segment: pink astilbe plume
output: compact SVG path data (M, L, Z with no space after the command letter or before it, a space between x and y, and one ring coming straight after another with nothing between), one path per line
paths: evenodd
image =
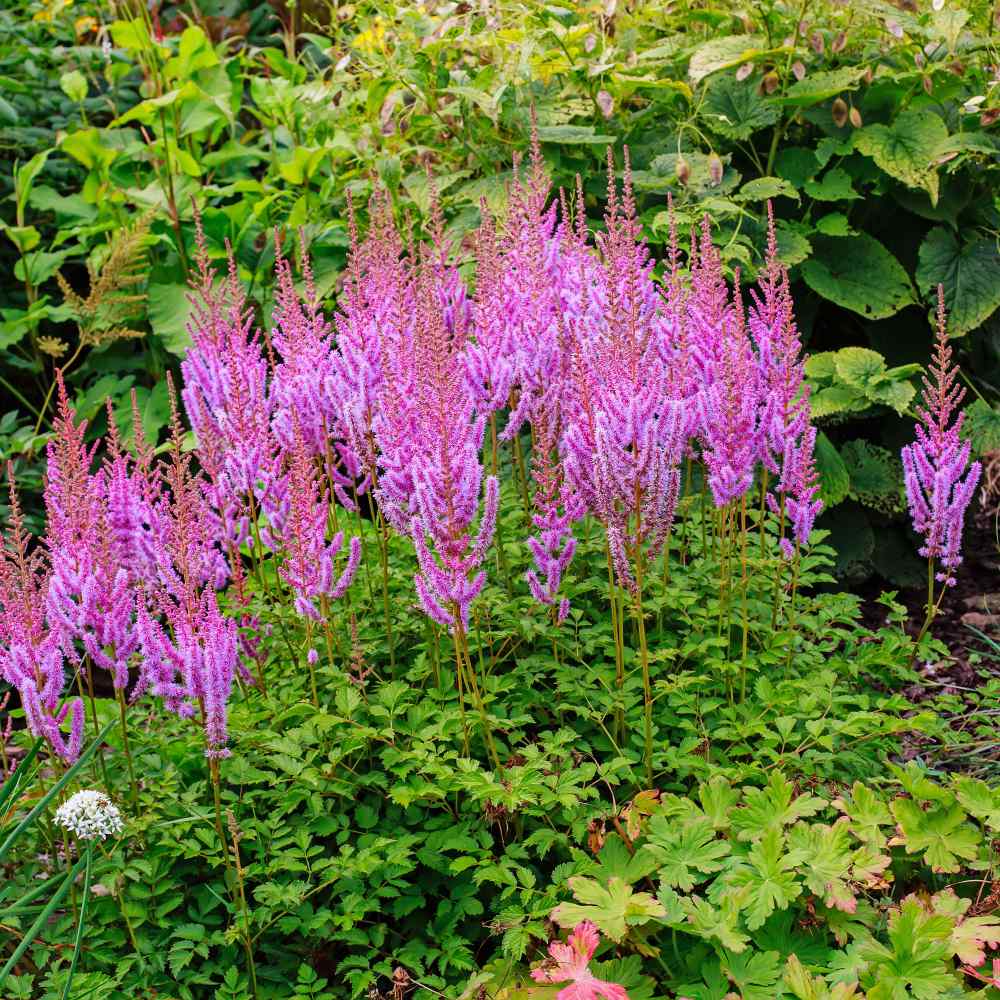
M916 442L904 447L901 452L905 488L914 530L925 538L919 554L941 566L935 578L949 587L955 584L954 572L962 561L961 546L965 512L972 498L982 470L979 462L969 463L971 447L970 442L960 440L960 432L964 415L956 412L964 396L964 389L957 383L958 367L952 363L952 353L947 334L943 288L939 285L936 346L930 369L930 377L925 376L921 405L917 407Z
M542 966L531 971L532 978L537 982L549 984L569 983L556 994L556 1000L629 1000L624 986L599 979L590 971L589 964L600 942L600 935L595 925L589 921L583 921L577 925L569 935L566 942L551 941L548 949L550 958Z
M757 461L761 454L765 384L745 326L742 310L737 307L727 311L715 370L699 395L700 419L699 438L708 475L708 482L715 506L722 507L746 494L753 485Z
M526 578L533 597L542 604L556 608L557 623L564 621L569 611L569 599L560 595L561 581L576 551L576 540L572 533L572 525L584 515L585 505L564 477L562 468L555 453L558 436L558 409L554 401L540 409L541 419L535 423L536 434L534 468L536 488L532 521L538 532L527 540L536 566L526 572Z
M370 227L364 240L359 240L352 203L348 198L348 209L351 246L344 288L335 322L337 334L336 352L333 362L340 421L349 444L369 479L373 473L376 461L373 425L388 367L400 348L404 330L411 321L412 264L394 222L391 201L387 192L378 191L369 202Z
M444 248L439 244L422 264L416 277L413 323L395 357L386 359L386 377L382 400L374 426L379 452L378 504L397 531L411 536L420 566L414 580L420 602L428 616L444 626L467 625L470 606L485 582L485 573L479 569L494 533L499 493L497 478L488 477L478 534L470 535L483 491L483 470L479 455L484 433L484 417L477 413L467 385L465 355L470 313L453 287L454 275L444 261Z
M129 680L129 661L138 648L135 629L136 598L128 565L120 560L109 507L109 481L104 469L92 474L90 468L96 444L89 448L84 441L86 421L76 422L61 376L57 373L58 409L53 438L49 441L45 499L48 514L47 541L51 574L46 598L47 622L60 631L67 656L79 663L78 643L94 665L110 673L115 690L125 690Z
M802 348L795 319L787 271L779 263L773 214L769 203L768 248L758 290L752 290L748 326L757 354L762 400L761 410L760 459L768 472L779 476L775 491L768 494L768 507L777 515L783 510L790 520L795 545L787 538L781 538L780 545L785 556L791 559L795 547L806 545L815 520L822 508L815 459L816 429L810 425L809 388L805 381Z
M36 737L43 737L64 761L71 762L79 756L83 738L84 720L83 702L77 698L61 703L65 681L63 638L59 630L50 628L46 620L46 601L50 577L45 551L39 545L32 549L29 535L24 527L12 466L7 463L11 512L0 558L0 677L18 691L29 731ZM61 727L68 715L70 722L70 734L64 736Z
M571 394L564 411L563 455L567 476L591 511L604 523L618 578L627 586L634 586L631 561L641 548L651 557L661 550L674 518L680 483L678 466L688 439L690 408L672 397L671 365L666 362L659 343L662 299L652 279L652 260L639 232L627 155L623 194L619 195L609 154L609 193L605 232L598 239L606 304L597 329L585 320L571 321L566 328L574 358Z
M250 537L249 513L264 513L270 522L279 521L285 497L279 450L271 425L273 405L268 378L268 362L236 271L235 261L230 255L228 276L219 281L211 265L199 226L196 282L190 295L193 311L187 327L192 343L181 365L183 379L182 400L198 444L199 462L208 479L207 498L213 514L213 526L223 547L241 544Z
M214 590L207 588L179 603L163 594L158 605L169 629L164 628L145 605L139 610L138 631L143 655L146 661L145 677L154 694L161 697L169 710L183 717L200 717L204 728L206 757L219 758L231 755L227 745L227 705L240 663L239 659L240 637L237 622L222 616Z
M296 426L294 430L293 448L289 461L289 513L286 521L283 542L284 559L279 573L295 593L294 606L300 615L319 621L320 615L315 602L321 598L336 600L342 596L352 581L358 566L361 554L360 538L351 537L346 565L340 575L336 575L336 559L344 544L344 532L337 532L330 542L326 542L326 531L329 518L329 495L318 488L316 465Z
M283 449L290 452L295 446L296 433L310 454L323 460L327 476L342 505L353 508L354 502L347 490L353 486L363 493L367 486L360 457L347 441L343 428L339 381L333 344L333 327L325 318L320 307L304 242L301 251L305 291L304 300L295 288L290 262L277 249L275 299L271 343L279 358L274 370L271 389L273 404L272 424L275 436Z

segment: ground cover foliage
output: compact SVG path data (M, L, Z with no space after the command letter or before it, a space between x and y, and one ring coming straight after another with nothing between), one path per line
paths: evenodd
M17 167L11 240L21 285L4 319L19 411L8 417L10 501L0 576L4 784L0 792L0 995L21 998L369 998L877 1000L998 995L1000 790L995 761L996 681L928 697L927 679L951 654L934 636L934 619L961 568L963 523L990 434L991 304L950 265L925 262L949 237L988 279L993 149L988 20L951 7L756 8L746 16L698 7L462 9L298 8L276 37L265 14L121 10L110 25L99 9L44 4L13 23L64 75L43 64L58 139L30 130L31 104L5 76L7 129L47 148ZM867 609L842 583L874 562L874 523L892 563L916 565L927 596L915 621L892 590ZM891 210L918 262L877 219ZM951 351L980 360L960 379ZM952 182L963 204L941 216ZM973 667L990 677L992 644ZM863 259L865 282L840 270Z

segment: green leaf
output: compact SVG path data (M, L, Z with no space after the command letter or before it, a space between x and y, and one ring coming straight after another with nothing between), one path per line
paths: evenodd
M593 126L567 125L541 126L537 130L539 140L544 143L551 143L563 145L598 145L605 146L615 142L615 136L597 133Z
M719 70L736 66L751 60L761 54L761 47L767 44L763 36L745 34L719 37L703 43L694 50L688 65L688 76L696 83Z
M834 385L821 388L810 395L810 409L813 420L845 413L859 412L871 406L864 393L847 385Z
M714 131L733 140L746 141L756 132L773 125L779 118L779 110L759 95L756 83L750 80L738 81L732 73L714 78L708 87L700 112Z
M936 203L938 191L938 177L935 161L948 137L947 127L937 115L927 109L917 110L911 109L901 113L890 126L878 124L863 127L855 135L855 148L865 155L870 156L883 171L910 187L923 189L929 194L932 204Z
M897 259L879 242L867 234L863 233L849 238L821 237L814 239L814 256L802 264L802 275L808 286L823 297L869 319L881 319L892 315L914 301L909 278Z
M870 386L880 380L887 370L884 358L877 351L860 347L846 347L836 352L834 360L837 375L847 384L860 390L867 392Z
M817 220L815 224L816 231L827 236L843 237L855 235L855 231L851 228L847 216L839 212L832 212Z
M980 820L993 831L1000 831L1000 790L993 789L985 781L960 774L955 780L957 800L969 814Z
M72 101L79 103L86 98L88 90L88 85L86 77L78 70L74 70L64 73L60 77L60 87L65 95Z
M176 355L183 355L191 343L186 327L192 308L188 296L189 290L187 285L179 283L167 283L156 281L151 277L148 290L148 311L149 321L154 333L160 338L167 350Z
M977 454L983 454L994 451L1000 451L1000 409L991 406L985 400L977 399L964 411L965 417L962 428L962 437L972 442L973 451Z
M819 168L815 154L812 150L804 147L785 147L778 152L774 167L776 175L786 180L796 188L801 188L808 180L812 179Z
M672 821L662 816L654 816L650 823L647 842L643 850L652 854L659 866L658 873L663 882L670 886L690 891L696 883L704 882L704 876L719 871L723 866L722 859L729 855L730 847L726 841L716 839L715 829L708 817L676 821Z
M816 436L815 458L820 484L820 497L826 511L842 502L847 497L850 487L850 477L844 461L836 448L824 433L820 432Z
M738 193L733 196L736 201L761 201L770 200L779 196L784 196L799 200L799 194L789 182L777 177L762 177L750 181L744 184Z
M854 190L850 175L842 167L831 167L820 180L811 180L805 183L805 191L808 196L819 201L855 200L861 196Z
M796 82L790 86L783 97L771 98L774 104L799 107L808 107L836 96L845 91L856 89L867 70L867 66L852 66L815 72Z
M948 331L951 336L961 336L978 328L1000 305L1000 253L993 237L978 236L960 245L953 231L943 227L936 227L928 233L920 247L916 278L918 286L924 295L933 297L939 284L943 285L947 312Z
M569 884L577 903L561 903L552 913L551 918L561 926L572 927L583 920L591 920L602 933L617 942L622 941L630 926L642 925L652 919L665 916L664 906L647 892L636 892L620 878L609 879L606 887L594 879L578 876L570 879Z
M980 832L966 822L966 813L960 804L937 803L925 812L914 799L899 798L893 802L892 808L901 832L901 841L910 853L923 853L925 861L935 872L957 873L961 867L959 859L972 860L976 858L981 841Z
M739 927L739 904L733 897L723 897L718 907L697 896L682 898L682 903L687 913L687 923L683 928L696 936L709 940L715 939L725 948L733 952L740 952L746 949L750 939Z
M747 928L757 930L775 910L787 908L802 892L802 886L798 881L795 869L805 858L802 850L789 850L779 828L770 828L752 848L745 861L725 878L725 883L733 898L737 900L745 916Z
M890 916L888 933L891 947L880 944L873 938L861 944L860 953L870 964L876 984L867 990L868 1000L905 1000L912 995L920 1000L939 1000L954 982L953 970L949 966L950 952L951 920L946 917L929 914L915 897L910 897Z
M763 789L752 788L747 790L743 807L734 813L734 826L738 832L738 839L742 841L757 840L769 833L777 831L801 818L813 815L826 805L821 798L807 794L795 795L794 785L776 771Z

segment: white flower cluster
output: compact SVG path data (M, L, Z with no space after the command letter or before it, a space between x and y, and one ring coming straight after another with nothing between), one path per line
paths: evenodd
M83 790L73 795L58 808L54 816L55 823L74 834L78 839L87 841L97 839L103 840L108 837L120 834L123 829L123 821L118 809L105 794L95 790Z

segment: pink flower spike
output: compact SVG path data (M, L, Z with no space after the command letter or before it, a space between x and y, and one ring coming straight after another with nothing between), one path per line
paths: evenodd
M542 967L532 970L531 975L536 982L549 983L570 983L558 992L555 1000L596 1000L602 996L606 1000L629 1000L626 991L621 985L597 979L589 969L589 963L595 952L600 940L596 926L591 921L583 921L576 926L565 943L554 941L549 944L550 959Z

